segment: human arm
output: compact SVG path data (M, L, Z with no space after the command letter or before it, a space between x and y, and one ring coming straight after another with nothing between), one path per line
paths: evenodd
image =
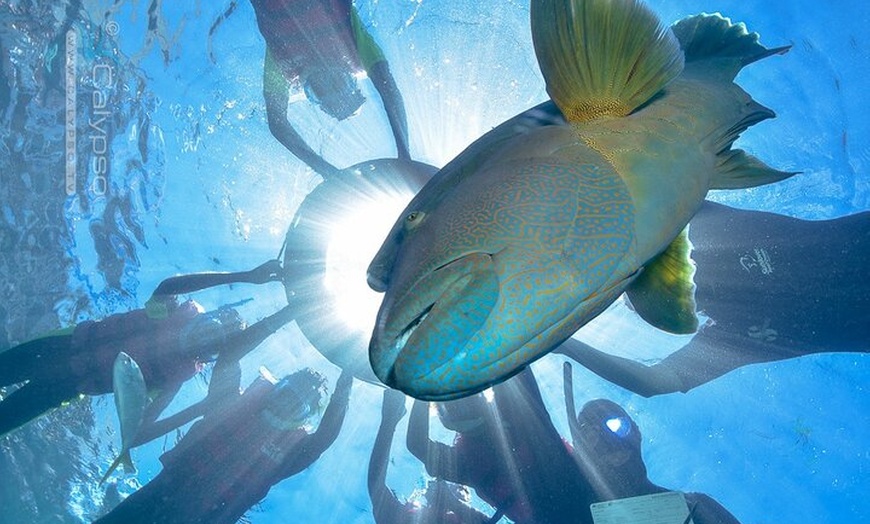
M569 338L552 352L558 354L563 354L606 380L645 397L688 390L679 375L669 366L660 364L648 366L632 360L605 353L573 338Z
M565 400L568 424L571 435L572 442L579 443L579 429L577 426L577 412L574 399L573 374L572 365L568 362L563 363L563 389Z
M267 338L293 319L293 307L286 306L277 312L251 325L244 329L228 335L219 353L219 360L224 359L228 361L238 361L256 348Z
M368 471L367 484L373 509L374 521L380 523L399 523L404 507L398 500L396 496L386 483L386 477L390 454L391 445L397 424L405 414L405 395L398 390L386 389L383 396L382 416L370 459Z
M154 424L154 422L169 405L178 393L181 388L181 384L176 384L169 387L159 390L145 409L145 411L142 415L142 425L139 434L141 435L145 429Z
M205 401L200 401L166 418L148 423L143 422L143 424L135 439L133 447L139 446L158 438L194 420L203 415L203 405Z
M740 524L740 522L724 507L713 498L703 493L685 493L686 501L690 508L693 508L692 521L695 524Z
M429 403L415 400L411 410L406 440L407 449L419 460L423 463L429 475L451 481L462 483L458 478L456 455L453 448L443 443L434 441L429 438Z
M207 396L203 399L166 418L143 425L135 440L134 447L149 442L166 434L206 414L217 406L228 405L230 401L238 397L241 383L241 367L238 361L219 357L214 366L208 390Z
M263 85L267 119L270 132L289 151L325 179L334 178L340 174L340 170L325 160L309 146L288 120L287 107L289 100L290 84L278 66L270 51L267 48L264 66L264 74Z
M383 53L371 35L364 27L355 8L351 8L351 23L358 54L361 62L382 100L384 109L389 120L396 144L398 158L404 160L410 160L407 119L403 98L400 92Z
M162 281L155 290L152 297L172 296L189 293L221 285L237 283L244 283L261 284L276 281L281 281L282 270L280 260L271 260L251 270L238 272L206 272L170 277Z
M406 113L403 98L400 92L386 60L382 60L372 65L368 72L370 78L381 97L392 131L396 144L398 158L402 160L410 160L409 143Z
M647 398L658 395L689 391L743 366L755 363L773 361L800 355L796 352L791 353L779 346L746 336L732 333L718 325L704 326L686 345L655 364L648 366L635 361L602 352L575 339L569 339L552 352L565 355L606 380Z
M337 438L346 415L348 407L351 388L353 380L352 374L346 371L342 371L331 398L318 427L314 433L306 437L296 452L289 454L283 466L283 474L285 478L293 475L303 470L312 464L334 443Z

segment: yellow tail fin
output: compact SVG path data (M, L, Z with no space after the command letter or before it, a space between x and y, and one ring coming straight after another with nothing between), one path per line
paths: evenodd
M550 96L568 120L574 122L585 121L605 116L626 116L647 102L682 71L684 55L673 33L640 0L531 0L531 27L537 57Z

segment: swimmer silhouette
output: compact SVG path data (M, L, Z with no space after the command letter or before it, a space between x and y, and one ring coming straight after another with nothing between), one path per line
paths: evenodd
M368 488L373 508L374 521L379 524L485 524L498 521L502 514L498 513L491 518L462 502L462 498L458 493L462 487L437 479L428 483L425 493L426 504L420 505L409 502L401 503L386 482L387 469L389 464L391 444L397 424L405 414L405 395L397 390L386 389L383 396L382 417L370 460L368 474Z
M692 257L697 263L695 299L699 310L711 319L684 347L652 366L601 352L572 338L554 352L564 354L609 381L646 397L679 391L686 392L740 367L756 363L777 361L817 353L846 352L867 352L870 347L870 282L866 273L870 252L870 211L830 220L810 221L765 212L740 210L707 201L689 224L689 238L693 245Z
M598 399L587 402L578 414L575 408L573 394L573 382L571 366L567 361L564 365L564 391L568 420L574 446L574 456L585 477L592 485L597 502L608 501L670 491L651 482L648 477L641 451L641 433L636 423L620 406L606 399ZM684 493L685 498L694 524L738 524L736 518L716 501L707 495L699 493Z
M153 422L170 403L184 382L195 375L221 352L227 352L226 358L239 359L292 318L290 310L286 308L247 328L235 308L227 307L208 313L192 299L179 303L177 296L214 286L235 283L259 284L280 280L281 270L279 261L270 261L252 270L232 273L203 273L171 277L161 283L143 308L110 316L98 321L87 321L24 343L0 353L0 384L6 386L25 383L0 402L0 436L44 413L82 395L100 395L112 392L112 372L115 360L121 350L128 354L139 364L147 387L154 397L143 418L143 428Z
M595 501L590 486L573 459L569 448L553 425L531 370L526 369L514 378L493 387L491 402L482 394L436 404L440 420L445 427L457 433L453 444L449 445L429 439L429 412L427 403L415 401L409 420L407 448L424 464L429 475L472 488L485 501L515 523L592 523L589 504Z
M379 93L395 139L398 159L410 160L406 115L403 100L382 51L363 25L351 0L251 0L259 28L267 47L264 65L264 93L269 128L277 140L296 156L325 178L339 177L339 168L325 160L309 146L288 119L287 107L291 91L296 86L301 87L309 101L338 121L354 115L365 101L357 79L358 73L365 72Z
M237 383L233 400L207 412L203 419L195 423L177 446L160 457L163 467L160 473L94 524L235 524L247 510L265 497L273 485L303 471L317 460L337 438L346 414L353 379L349 373L341 373L325 411L325 379L319 374L306 368L277 381L264 372L239 396Z

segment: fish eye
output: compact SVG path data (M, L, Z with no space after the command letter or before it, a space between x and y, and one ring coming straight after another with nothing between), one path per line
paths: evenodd
M408 214L405 218L405 223L406 227L416 227L421 222L425 215L425 213L421 211L413 211Z

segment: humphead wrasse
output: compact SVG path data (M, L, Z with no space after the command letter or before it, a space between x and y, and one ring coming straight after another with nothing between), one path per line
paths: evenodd
M564 341L625 292L639 315L652 325L672 333L692 333L697 329L690 249L685 228L710 189L739 189L775 182L793 175L772 169L732 145L743 130L774 115L733 83L741 67L789 48L766 49L744 26L717 15L697 15L667 28L639 0L531 0L531 24L534 46L549 94L567 121L565 125L523 125L530 115L516 117L483 136L433 177L404 211L368 269L369 286L385 293L369 348L372 368L381 381L419 399L444 400L473 394L510 377Z

